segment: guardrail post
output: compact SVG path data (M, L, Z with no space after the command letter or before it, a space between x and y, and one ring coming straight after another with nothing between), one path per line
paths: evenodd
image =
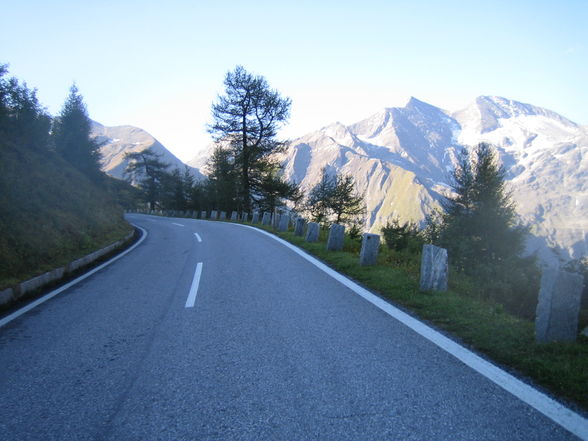
M303 236L304 232L304 228L306 224L305 218L299 217L296 219L295 228L295 235L299 236Z
M380 243L380 236L376 234L364 233L363 235L360 254L360 265L375 265L377 261Z
M448 263L447 250L430 244L423 245L420 276L420 290L425 291L447 291L448 273Z
M280 216L278 227L278 231L279 231L283 232L288 230L290 220L290 216L286 213L285 213Z
M264 212L263 215L262 221L262 225L270 225L271 221L271 214L268 212Z
M332 251L339 251L343 249L344 240L344 236L345 226L338 224L332 224L330 227L328 239L327 244L327 250Z
M545 269L542 275L538 303L536 312L535 329L537 343L560 342L576 342L578 331L578 323L583 287L583 275L552 269Z
M319 224L314 222L309 222L308 225L306 236L305 238L306 242L314 242L318 241L319 234L320 230L320 228Z

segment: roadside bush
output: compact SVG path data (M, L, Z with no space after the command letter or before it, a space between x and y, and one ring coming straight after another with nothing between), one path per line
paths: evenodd
M382 235L387 246L390 250L401 251L406 249L412 251L419 252L424 242L420 235L418 227L414 222L407 222L402 224L396 219L391 220L382 229Z
M363 228L361 223L357 219L349 224L347 231L347 233L351 239L355 240L359 240L361 242L363 232Z
M534 257L521 258L515 257L491 266L478 266L470 277L477 282L482 295L486 298L497 302L503 305L507 311L519 317L527 319L534 320L537 305L541 274Z

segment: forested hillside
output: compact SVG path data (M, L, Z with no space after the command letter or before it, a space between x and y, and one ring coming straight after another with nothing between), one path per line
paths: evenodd
M98 248L120 239L132 229L123 218L123 210L115 201L115 194L120 194L120 186L115 184L103 174L86 169L91 165L79 160L80 155L70 155L75 158L69 162L56 146L61 140L55 139L56 123L38 102L35 93L14 79L5 79L6 68L0 67L0 290L17 282L56 267L61 266ZM60 136L71 141L73 130L65 125L65 105L60 120Z

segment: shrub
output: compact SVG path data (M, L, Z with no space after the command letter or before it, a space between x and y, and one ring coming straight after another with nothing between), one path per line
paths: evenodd
M407 222L401 225L398 219L394 219L388 222L382 229L382 235L387 246L390 250L401 251L407 249L418 251L422 246L423 242L417 225L412 222Z

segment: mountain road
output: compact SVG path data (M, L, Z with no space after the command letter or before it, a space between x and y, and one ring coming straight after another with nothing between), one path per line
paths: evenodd
M129 221L149 232L144 242L126 256L0 328L0 440L483 440L570 440L579 438L378 308L286 246L256 230L229 223L128 214Z

